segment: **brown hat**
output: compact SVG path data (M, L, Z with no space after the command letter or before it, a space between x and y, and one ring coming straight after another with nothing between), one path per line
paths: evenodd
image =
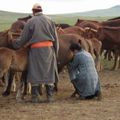
M37 3L33 5L32 10L41 10L42 9L41 5L40 5Z

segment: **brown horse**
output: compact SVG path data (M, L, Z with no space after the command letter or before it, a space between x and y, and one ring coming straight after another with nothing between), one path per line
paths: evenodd
M80 27L76 26L69 26L71 27L64 28L64 29L60 27L57 27L57 32L60 34L75 34L82 35L84 33L84 29Z
M21 20L18 20L12 24L9 30L12 32L18 33L22 31L26 23L27 22L25 22Z
M93 57L94 57L95 54L95 61L97 70L100 71L100 54L101 46L101 42L99 41L95 38L93 38L87 37L86 32L87 34L87 29L84 28L84 29L80 27L76 26L72 26L64 29L60 28L57 29L57 30L59 34L68 34L73 33L71 34L79 35L80 38L81 36L80 41L81 39L81 44L86 51L90 52Z
M78 26L83 28L88 27L95 29L98 29L100 25L101 24L97 21L87 20L81 20L79 18L75 24L75 26Z
M9 39L15 39L19 37L21 33L16 33L9 31L11 30L5 30L7 31L0 32L0 48L3 47L12 48L12 45L9 41ZM8 72L7 70L8 74L6 78L5 76L6 79L4 80L7 81L8 85L7 83L6 88L4 92L3 91L3 96L6 96L10 94L12 83L13 80L15 75L16 75L16 72L10 69L9 70ZM25 92L27 88L25 88L24 92ZM22 76L24 77L23 74ZM26 83L25 84L26 86Z
M58 64L58 68L59 72L62 71L63 67L66 65L67 65L68 62L72 59L73 55L74 54L70 51L69 47L70 49L71 44L76 43L81 44L82 40L82 37L78 36L80 35L70 34L62 34L58 36L59 38L60 47L59 52L58 59L57 60ZM84 41L82 44L82 48L83 47L84 47L86 46L84 45L83 45L84 43L85 45ZM83 48L85 49L87 48Z
M61 28L57 28L58 35L61 36L67 36L67 34L69 38L74 40L74 39L78 38L76 39L80 39L81 43L81 45L85 50L90 52L91 48L89 47L91 47L89 43L85 41L83 37L82 36L84 33L84 29L77 26L73 26L63 29Z
M84 36L85 39L91 41L93 50L95 57L95 62L97 70L100 71L101 70L100 59L101 52L102 46L102 42L100 41L96 38L96 34L97 30L94 30L96 29L86 27L85 29Z
M2 48L4 47L0 48L0 55L1 53L0 60L0 77L1 77L10 69L17 72L20 71L18 72L22 71L20 72L26 71L26 68L28 60L28 55L27 52L29 51L24 48L24 49L17 50L13 50L8 48ZM58 68L59 72L62 71L63 67L69 62L73 58L73 54L70 50L69 48L71 44L76 43L80 41L80 37L73 35L61 35L59 36L60 44L59 55L57 60L58 62ZM20 83L19 89L17 93L17 100L21 100L21 85ZM23 95L25 95L24 93Z
M28 59L27 55L28 57L27 50L28 52L28 48L21 49L19 50L15 50L17 51L8 48L2 47L0 49L0 56L1 54L0 59L0 78L1 78L11 69L12 71L19 72L25 72L26 74L26 68ZM22 81L19 87L19 92L22 91L21 88L21 84L24 84L22 83L26 81L23 81L27 79L26 78L24 79L22 78L26 76L26 75L21 77ZM24 93L23 95L25 95L25 90ZM7 92L9 92L8 89Z
M16 22L15 20L14 24L13 22L9 30L10 31L16 33L18 33L22 31L27 21L31 18L33 17L30 15L29 16L21 18L18 18Z
M11 26L9 30L7 30L0 32L0 47L5 47L12 48L12 46L10 42L9 43L9 39L12 39L14 35L14 39L18 38L20 35L28 19L29 19L33 16L28 16L23 18L18 18L18 20L14 22ZM10 71L10 77L9 78L10 80L8 82L9 86L7 86L7 88L3 94L3 95L7 96L5 95L9 95L12 82L12 80L14 76L15 73L14 72L10 70L9 73Z
M110 20L102 22L101 21L101 26L105 26L114 27L120 27L120 19L112 19L114 20Z

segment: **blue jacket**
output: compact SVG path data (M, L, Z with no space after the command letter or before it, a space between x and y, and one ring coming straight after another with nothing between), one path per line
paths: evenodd
M96 70L94 60L90 53L84 50L83 50L79 51L79 52L75 54L73 61L70 64L69 62L68 69L71 81L72 80L76 79L78 80L77 84L77 88L78 88L81 94L81 96L87 96L92 95L100 88L97 88L99 83L98 78L99 80L98 75L98 74Z

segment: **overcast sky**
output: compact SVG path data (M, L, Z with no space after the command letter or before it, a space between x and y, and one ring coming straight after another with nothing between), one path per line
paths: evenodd
M32 12L31 9L34 3L38 3L42 6L43 10L44 13L47 14L56 14L65 13L80 12L93 10L98 9L104 9L112 7L116 5L120 5L120 0L0 0L0 10L10 11L15 12L26 13L30 13Z

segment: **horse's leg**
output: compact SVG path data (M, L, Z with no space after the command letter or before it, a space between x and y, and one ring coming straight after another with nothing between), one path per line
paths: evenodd
M25 98L23 96L22 90L24 83L25 82L21 79L19 82L18 88L17 92L16 97L17 102L22 102L23 100L21 99Z
M22 73L18 87L16 98L17 102L21 102L22 100L23 98L24 100L24 97L27 93L27 72L26 71L22 72ZM24 90L22 90L22 89L24 85ZM22 91L23 91L23 92L22 93Z
M112 70L117 70L117 65L118 65L117 61L118 63L119 51L117 50L116 49L114 54L115 54L114 64L112 68Z
M27 80L27 71L23 71L25 72L22 72L21 80L23 81L24 85L23 95L24 97L27 93L27 87L28 89L27 83L28 85Z
M8 96L10 93L13 80L15 72L11 70L9 70L7 76L6 74L6 78L5 78L7 83L6 84L6 88L4 92L1 94L4 96Z
M104 54L104 59L107 59L108 54L108 50L106 50Z
M16 90L16 80L14 76L12 84L12 90L10 91L15 92Z
M108 52L108 60L111 61L112 57L112 51L110 49Z
M27 88L28 95L29 94L31 94L31 83L27 83L28 90Z
M94 51L95 57L95 65L98 72L100 71L100 57L99 53L96 52L98 51Z

